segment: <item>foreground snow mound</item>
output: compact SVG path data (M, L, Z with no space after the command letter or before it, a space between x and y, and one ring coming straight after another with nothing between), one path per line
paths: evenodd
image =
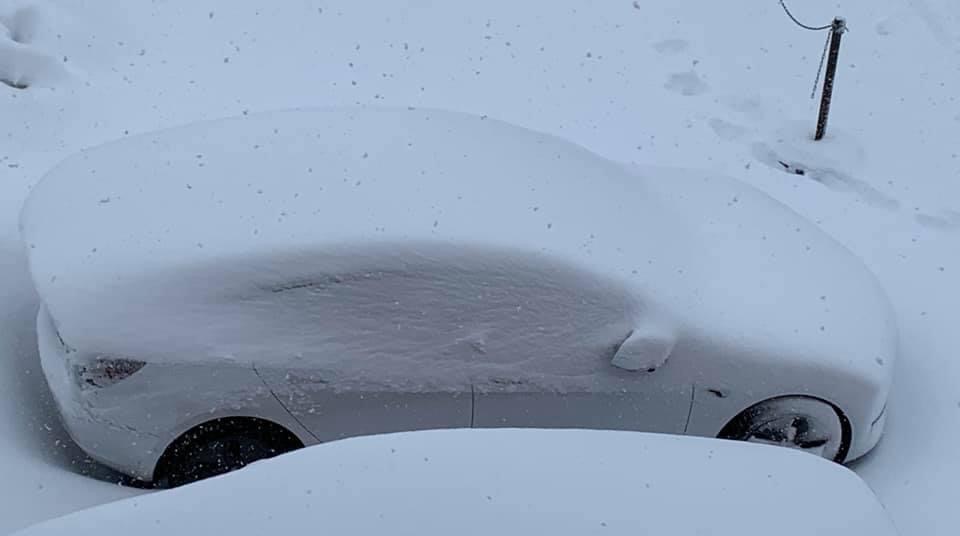
M181 488L111 504L56 519L20 532L22 536L81 534L157 536L217 533L231 536L298 533L306 529L335 534L398 534L443 535L491 534L616 535L657 534L688 535L715 534L803 536L811 535L884 536L896 533L875 496L855 474L837 465L796 452L759 445L638 433L524 430L459 430L375 436L334 442L255 464L242 471Z

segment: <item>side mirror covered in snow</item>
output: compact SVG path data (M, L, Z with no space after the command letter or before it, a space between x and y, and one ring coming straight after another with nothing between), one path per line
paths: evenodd
M675 342L675 336L670 331L649 327L634 329L617 350L611 361L612 365L625 370L653 372L665 363L673 349Z

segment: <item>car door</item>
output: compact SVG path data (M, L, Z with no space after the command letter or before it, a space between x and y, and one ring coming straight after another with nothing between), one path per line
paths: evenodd
M415 392L407 390L340 389L307 363L299 365L293 363L283 366L258 367L258 372L284 407L321 442L357 436L406 431L451 428L467 428L471 426L472 396L470 391L435 391Z
M257 370L286 408L321 440L357 435L419 429L482 426L574 427L682 431L690 402L690 387L673 388L666 380L669 361L657 373L631 370L631 348L650 348L643 326L636 323L647 309L619 282L541 253L444 243L408 246L386 245L320 255L312 264L320 268L312 275L276 285L255 304L261 318L275 326L273 340L262 348L265 355L257 361Z
M433 283L428 275L413 275L378 263L379 255L373 254L363 257L371 264L360 266L339 266L268 286L268 294L256 302L259 316L271 325L272 340L264 344L254 368L284 407L320 441L363 435L416 430L471 427L472 387L455 365L445 367L442 375L430 372L423 362L440 359L445 326L436 318L422 316L422 300ZM323 269L326 259L321 255L314 262Z
M598 347L591 353L588 348L583 348L583 361L595 364L595 370L587 379L570 378L565 386L551 385L529 380L512 380L496 377L479 378L475 386L474 427L525 427L623 430L683 434L692 402L692 384L683 380L682 375L670 358L673 347L671 336L639 328L631 331L627 337L606 347Z

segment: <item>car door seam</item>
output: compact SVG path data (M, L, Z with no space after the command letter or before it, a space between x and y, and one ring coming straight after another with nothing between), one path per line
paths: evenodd
M691 395L690 402L688 410L688 414L686 420L683 433L686 434L689 427L691 417L694 405L696 389L696 385L694 382L691 386Z
M471 382L471 413L470 428L474 428L475 426L476 397L475 389L475 385Z
M312 437L319 442L319 438L314 434L310 428L306 426L290 411L260 374L255 365L251 365L251 368L267 389L283 410L292 419L304 430Z

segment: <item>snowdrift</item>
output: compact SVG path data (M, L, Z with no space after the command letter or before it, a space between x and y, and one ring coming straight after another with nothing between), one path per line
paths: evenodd
M896 532L875 496L853 472L821 459L780 448L715 440L619 432L516 430L455 430L378 436L334 442L257 463L241 471L180 488L110 504L49 521L17 533L21 536L80 534L158 536L217 533L235 536L311 532L366 535L380 534L459 535L504 534L609 535L668 534L680 536L709 534L825 536L893 536Z

